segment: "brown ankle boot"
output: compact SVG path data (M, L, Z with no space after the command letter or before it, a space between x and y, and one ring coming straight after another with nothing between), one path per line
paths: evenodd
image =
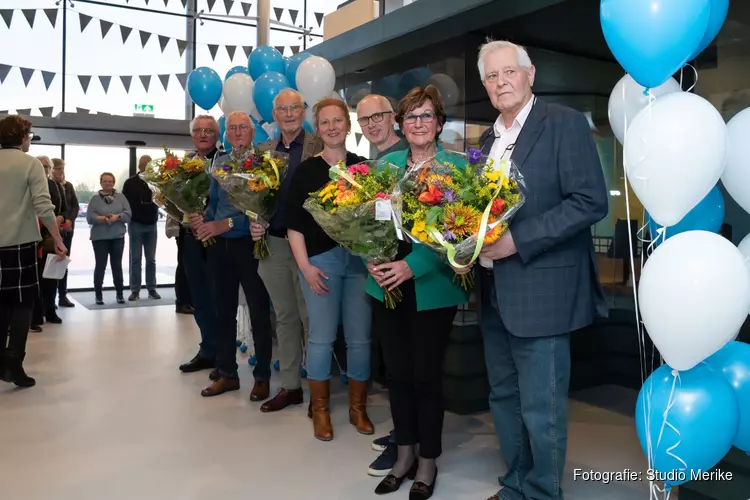
M367 390L368 390L367 383L348 379L349 395L349 415L350 423L355 426L359 434L370 435L374 434L374 426L367 414L366 410Z
M330 418L330 380L320 381L309 380L310 396L310 402L312 409L312 415L315 437L322 441L331 441L333 438L333 433L332 424Z

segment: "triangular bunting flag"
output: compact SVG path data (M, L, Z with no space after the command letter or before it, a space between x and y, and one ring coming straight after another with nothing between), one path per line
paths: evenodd
M230 60L231 61L233 60L237 47L235 46L226 45L225 47Z
M25 116L30 116L31 114L31 109L29 108L27 109L18 109L16 110L18 115Z
M98 77L100 82L104 90L105 94L107 95L111 80L112 76L107 76L101 75L99 76Z
M234 0L224 0L225 9L227 14L229 14L234 3Z
M214 60L215 60L219 46L220 45L212 44L208 44L208 48L210 52L213 61Z
M290 46L290 48L293 54L298 54L300 50L300 46Z
M363 134L355 132L356 145L359 146L361 140L363 136Z
M90 112L90 110L84 108L76 107L76 113L83 114L89 114Z
M282 55L283 57L285 47L283 46L275 46L275 49L279 51Z
M170 38L166 36L160 35L158 35L159 42L161 49L162 53L163 53L170 40Z
M149 75L140 75L139 77L146 92L148 93L151 80L151 76Z
M129 93L130 88L132 79L132 76L120 76L121 83L122 83L126 91L126 93Z
M144 48L151 36L151 33L146 32L139 30L140 39L141 39L142 48Z
M170 75L169 74L166 74L162 75L158 75L158 77L165 91L167 91L169 82Z
M185 89L187 80L188 74L184 73L182 74L177 74L175 75L183 90Z
M83 14L79 13L80 27L80 31L83 32L89 24L93 18L90 16Z
M44 11L48 19L53 27L56 27L57 13L58 15L58 9L44 9Z
M186 8L187 4L187 0L181 0L181 1L183 8Z
M253 49L253 47L251 46L244 46L242 47L244 54L248 59Z
M40 107L39 110L42 116L45 117L52 117L53 107Z
M283 8L275 7L274 6L274 10L275 16L277 21L280 21L281 17L283 14L284 10Z
M11 28L11 26L14 10L10 9L4 9L0 10L0 16L2 17L6 24L8 28Z
M2 84L7 76L11 68L11 66L10 65L0 64L0 84Z
M168 4L169 0L164 0L165 7L168 7Z
M102 39L104 39L112 27L113 23L108 21L102 20L100 20L100 25L102 37Z
M27 87L35 71L35 69L25 68L21 67L20 69L19 67L24 83L25 87Z
M146 5L148 6L150 0L145 0Z
M289 9L289 13L291 17L292 21L292 24L296 23L297 18L299 13L299 11L294 9Z
M49 90L50 86L56 75L55 73L46 71L41 71L44 83L45 83L46 90Z
M242 7L244 15L244 16L248 16L252 6L252 4L250 3L241 2Z
M178 39L176 39L176 41L180 56L182 56L184 53L186 49L187 45L187 41Z
M209 12L211 12L216 2L216 0L207 0L208 8Z
M132 31L132 28L120 25L121 36L122 38L123 44L126 43L126 42L130 35Z
M323 19L324 17L324 13L316 12L314 14L319 28L320 27L322 26Z
M92 76L79 75L78 78L82 88L84 92L84 94L86 94L90 83L91 77Z
M30 26L33 30L36 13L36 10L34 9L22 9L22 12Z

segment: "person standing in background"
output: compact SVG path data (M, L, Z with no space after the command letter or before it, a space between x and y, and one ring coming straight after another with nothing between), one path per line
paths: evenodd
M184 261L184 240L189 230L181 222L167 216L165 227L165 233L168 238L175 238L177 246L177 265L175 273L175 282L174 286L176 299L175 304L177 314L194 314L190 291L187 279Z
M60 184L53 179L53 163L48 157L44 156L39 158L44 165L51 200L55 208L55 212L58 222L58 228L62 233L62 227L66 225L67 206L63 188ZM41 301L44 320L48 323L61 324L62 320L57 314L55 304L55 297L57 293L59 279L48 279L42 277L40 281L41 287ZM40 263L43 269L45 263L48 255L54 252L54 246L50 234L46 228L41 229L42 239L41 249L43 250Z
M140 176L145 170L148 163L152 160L150 156L144 155L139 160L137 173L125 181L122 192L129 204L132 211L132 217L128 226L130 257L130 288L131 292L128 301L139 301L140 295L142 274L141 269L142 259L145 255L146 267L146 283L149 299L161 299L156 290L156 270L155 257L158 235L157 229L158 213L158 206L154 203L152 190Z
M78 216L80 208L76 193L73 185L65 179L65 163L62 159L56 158L52 158L52 178L62 189L62 194L66 203L66 211L61 231L63 242L68 251L68 256L70 256L75 225L75 221ZM58 305L61 307L67 307L71 308L75 305L67 298L67 288L68 270L58 284L57 290L58 294Z

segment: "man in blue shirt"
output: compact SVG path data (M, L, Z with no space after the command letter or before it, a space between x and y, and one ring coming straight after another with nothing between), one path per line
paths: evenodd
M268 228L251 221L251 232L257 240L266 232L270 255L260 262L258 271L265 284L273 302L276 319L276 331L279 349L280 374L282 386L275 397L265 402L261 407L261 412L273 412L304 402L300 375L303 351L303 336L307 331L307 313L299 282L298 269L286 236L286 228L282 225L284 207L293 175L300 163L322 150L322 141L313 134L306 133L303 128L305 110L302 97L298 92L290 89L279 93L274 101L273 115L281 133L280 139L259 144L258 149L262 151L278 151L289 155L289 162L285 178L280 189L277 212L271 220Z
M230 203L227 195L220 187L212 177L208 203L204 215L192 214L191 221L200 241L216 240L207 249L208 267L211 277L212 293L217 315L216 337L218 378L201 393L205 398L240 389L240 383L237 371L236 346L238 295L240 284L244 291L249 309L256 357L258 361L254 370L255 383L250 395L250 401L261 401L268 398L270 387L272 346L269 296L263 283L258 274L258 263L253 254L253 241L250 234L250 222L247 216ZM233 112L226 119L226 135L232 147L232 153L215 158L214 163L220 165L231 158L240 159L251 152L254 127L249 117L243 112Z

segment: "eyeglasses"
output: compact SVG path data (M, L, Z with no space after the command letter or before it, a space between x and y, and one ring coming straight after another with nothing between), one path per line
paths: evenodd
M284 106L278 106L274 108L276 112L282 113L286 113L288 112L295 113L305 107L301 104L292 104L294 105Z
M216 130L215 130L211 128L194 128L191 132L195 135L206 135L208 136L217 134Z
M412 124L416 123L417 119L419 119L424 123L428 123L432 122L435 117L435 114L431 112L426 112L419 115L409 114L404 117L403 122L408 124Z
M242 132L243 132L247 131L250 127L250 126L246 124L241 124L243 125L231 125L227 127L227 130L231 132L235 132L238 130Z
M36 136L35 135L33 132L29 132L28 134L28 138L31 139L32 139Z
M362 127L367 126L370 120L374 123L378 123L382 122L386 114L394 113L391 111L381 112L375 113L369 116L358 118L358 122Z

